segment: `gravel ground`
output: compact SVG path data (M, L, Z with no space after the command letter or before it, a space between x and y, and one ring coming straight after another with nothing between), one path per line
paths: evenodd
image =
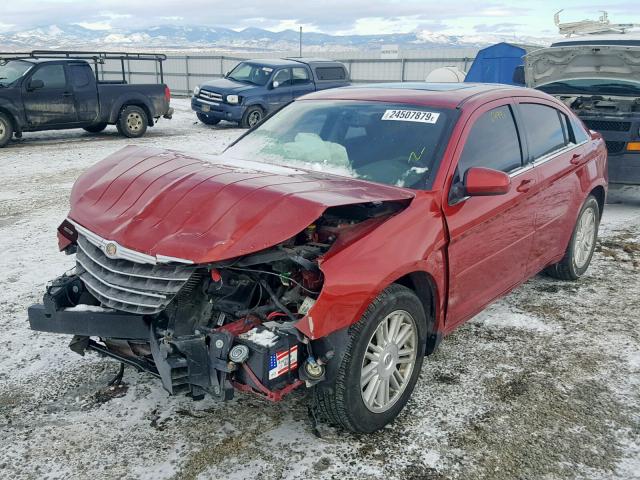
M605 213L596 254L588 274L577 283L564 283L539 275L459 329L443 342L438 352L427 359L413 398L396 423L373 435L354 436L322 424L320 440L313 435L307 417L305 392L297 392L275 406L241 393L227 405L168 396L154 378L127 369L123 388L109 389L104 386L117 370L115 363L90 355L81 358L67 349L68 337L30 332L26 322L26 307L40 300L46 282L72 266L72 259L56 252L55 229L68 210L68 194L74 180L87 167L132 141L119 138L112 127L95 137L78 131L31 134L0 152L2 166L0 200L0 326L0 478L226 478L278 479L282 478L459 479L569 478L640 479L640 188L613 188ZM196 122L185 100L177 100L175 120L162 122L136 144L210 153L219 150L243 132L229 125L211 129Z

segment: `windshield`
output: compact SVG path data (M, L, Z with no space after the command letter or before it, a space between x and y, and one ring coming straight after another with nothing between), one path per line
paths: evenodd
M292 103L227 149L223 155L246 160L254 160L354 177L397 186L415 188L430 188L448 133L450 120L453 116L451 111L436 108L378 102L342 101L316 101L306 100Z
M575 79L555 82L537 87L543 91L550 94L571 94L569 93L592 95L603 95L640 96L640 82L611 79Z
M265 66L251 64L242 62L235 67L227 76L229 79L244 83L262 86L266 85L273 71L273 68Z
M18 60L13 60L15 61L10 61L5 64L0 64L0 84L6 86L11 84L23 76L34 64L24 61Z

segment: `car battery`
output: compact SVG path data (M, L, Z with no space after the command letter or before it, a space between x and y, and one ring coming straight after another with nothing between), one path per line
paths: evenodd
M262 384L270 390L278 390L294 382L297 378L297 370L300 363L300 355L302 346L294 335L280 332L274 332L262 326L258 326L236 337L235 343L247 346L250 352L246 364ZM255 388L258 388L244 369L239 369L236 374L236 378L241 382Z

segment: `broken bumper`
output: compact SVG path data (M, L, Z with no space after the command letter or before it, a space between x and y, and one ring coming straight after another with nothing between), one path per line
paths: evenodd
M297 374L300 346L296 336L288 333L274 333L275 343L267 347L239 337L238 332L250 330L257 326L251 322L236 326L237 332L222 329L214 330L203 327L192 335L176 336L154 323L159 320L154 316L126 313L93 306L71 307L73 299L82 293L82 283L76 275L57 279L44 295L43 304L32 305L28 310L28 318L31 329L36 331L74 335L69 348L82 355L88 350L110 357L160 378L165 389L171 394L188 393L195 399L202 399L207 393L217 400L230 400L234 395L234 388L257 393L273 401L279 401L285 394L303 384ZM231 352L234 347L239 347L246 354L239 360ZM146 353L138 354L141 344ZM91 338L99 337L101 343Z
M143 316L113 312L70 311L49 309L44 304L36 304L28 308L28 318L31 329L36 331L83 336L91 336L132 340L147 340L149 336L149 324Z

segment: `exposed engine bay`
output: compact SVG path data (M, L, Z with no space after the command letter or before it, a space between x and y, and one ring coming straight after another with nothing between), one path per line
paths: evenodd
M554 96L560 100L578 114L619 114L640 112L640 98L634 98L617 96L603 95L586 96L582 95L561 95L555 94Z
M312 309L321 292L324 281L321 265L322 259L331 249L359 238L405 207L404 202L372 202L328 208L321 217L295 236L275 246L240 257L204 265L144 265L126 259L110 257L109 245L98 247L91 233L71 221L65 221L58 231L70 241L64 252L76 255L76 269L50 283L42 305L31 307L29 317L33 329L52 331L51 320L60 318L60 333L75 333L70 348L80 354L92 350L156 375L170 393L184 392L199 400L207 393L220 400L232 399L235 389L257 393L274 402L300 385L312 386L325 380L325 365L333 358L334 350L326 345L319 349L294 326Z

